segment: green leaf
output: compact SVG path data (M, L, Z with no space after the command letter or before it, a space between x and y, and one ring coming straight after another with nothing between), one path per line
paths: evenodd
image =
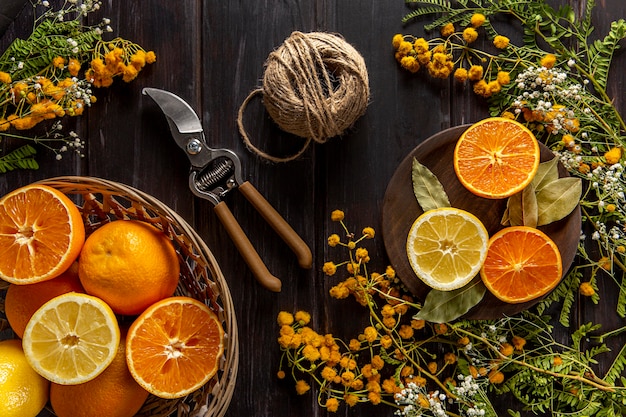
M420 319L435 323L445 323L456 319L460 317L481 301L487 289L478 275L467 285L457 290L447 291L431 290L426 297L422 309L413 318Z
M523 225L536 228L538 220L538 205L537 198L534 186L531 183L521 191L508 198L505 213L501 222L503 225L518 226Z
M551 182L559 179L558 165L559 161L556 157L548 161L543 162L539 164L538 170L532 181L532 183L536 191L540 191L543 187Z
M34 158L36 154L35 148L28 144L19 148L0 158L0 173L3 173L17 169L38 169L39 165Z
M437 178L429 169L414 158L413 157L412 170L412 181L414 194L420 206L424 212L433 209L443 207L449 207L450 203L447 195L442 185Z
M565 217L571 213L579 203L582 192L582 182L580 178L566 177L553 181L546 185L537 193L538 215L538 226L545 225L561 219Z

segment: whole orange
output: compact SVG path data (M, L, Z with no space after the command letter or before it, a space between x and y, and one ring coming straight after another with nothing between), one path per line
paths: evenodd
M71 267L59 276L50 280L24 285L10 284L7 290L5 298L5 313L8 321L12 329L17 336L22 338L24 331L29 320L35 312L45 303L56 296L70 292L84 292L78 276L78 267L76 262Z
M125 329L121 328L121 339L118 351L112 363L97 377L85 383L74 385L64 385L52 383L50 387L50 401L55 414L59 417L97 417L101 416L114 417L132 417L139 411L147 398L149 393L136 382L128 370L125 356Z
M145 222L133 220L115 220L97 229L86 239L79 258L79 278L86 292L99 298L106 302L114 312L123 315L137 315L153 303L173 294L178 284L180 269L178 257L171 240L157 228Z

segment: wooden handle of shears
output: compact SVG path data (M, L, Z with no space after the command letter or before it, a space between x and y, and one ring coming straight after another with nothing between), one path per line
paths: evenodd
M282 283L278 278L271 274L239 224L226 204L223 201L214 206L214 210L246 263L259 283L269 290L276 292L281 292Z
M312 253L308 246L286 221L260 193L250 182L246 181L238 187L246 198L256 209L267 222L285 242L295 254L301 267L307 269L312 267Z

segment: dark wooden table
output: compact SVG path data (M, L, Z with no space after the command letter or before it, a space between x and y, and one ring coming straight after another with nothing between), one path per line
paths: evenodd
M86 140L85 158L67 154L58 162L53 154L39 147L40 170L11 172L0 175L0 194L37 180L62 175L96 176L134 186L160 199L188 221L211 248L227 280L234 301L239 329L240 357L236 388L227 416L326 416L313 392L298 397L291 382L277 380L279 355L276 318L279 311L309 310L314 328L348 338L355 337L367 319L366 311L352 301L331 300L327 291L336 282L322 274L322 263L338 255L325 243L329 234L341 232L329 216L334 209L344 210L349 227L359 232L364 226L380 227L382 201L388 183L400 161L421 141L448 127L473 122L487 115L486 102L448 80L438 82L400 70L392 55L391 38L396 33L423 34L421 24L401 25L401 19L408 11L403 1L356 0L352 1L302 0L269 1L128 0L102 3L102 14L111 18L114 32L156 52L158 60L130 84L117 82L109 89L96 90L98 101L81 117L65 122ZM235 125L238 109L250 91L260 85L265 60L294 30L338 32L363 55L368 68L371 98L366 114L344 135L310 147L301 158L287 163L269 164L246 149ZM188 159L172 139L165 120L151 101L141 95L143 86L170 90L188 101L201 117L209 146L231 148L242 160L244 174L312 248L314 264L310 270L300 268L290 250L239 192L229 195L228 204L271 271L283 281L282 293L273 293L261 287L255 280L214 213L212 203L193 196L188 187ZM246 109L246 126L257 145L287 154L301 147L302 139L283 132L271 120L258 99ZM588 321L603 322L607 328L617 324L609 293L600 305L579 302L572 326ZM593 16L598 35L606 33L610 22L626 15L626 3L621 0L599 0ZM618 52L608 92L625 115L626 53ZM31 23L25 11L0 39L1 50L16 36L27 36ZM380 234L369 246L372 268L383 269L388 262ZM393 415L392 408L363 408L365 414ZM569 3L577 10L583 10L585 1L571 0L554 3ZM358 407L344 415L361 415Z

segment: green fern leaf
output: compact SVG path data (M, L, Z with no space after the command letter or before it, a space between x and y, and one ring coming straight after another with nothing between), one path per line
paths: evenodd
M414 10L404 16L402 20L403 25L410 22L410 21L415 20L421 17L426 16L438 14L443 13L441 12L445 11L438 7L434 6L435 7L425 7Z
M624 345L618 353L616 357L610 367L607 371L605 375L604 380L610 384L614 385L617 380L621 377L622 373L626 367L626 345Z
M593 53L589 57L589 68L594 70L593 72L595 80L602 88L606 88L609 71L613 56L616 50L620 48L619 42L626 37L626 21L621 19L612 23L611 28L606 36L603 40L597 40L593 43L593 47L590 53Z
M0 173L3 173L17 169L37 169L39 168L38 164L34 158L36 154L35 148L28 144L19 148L0 158Z

